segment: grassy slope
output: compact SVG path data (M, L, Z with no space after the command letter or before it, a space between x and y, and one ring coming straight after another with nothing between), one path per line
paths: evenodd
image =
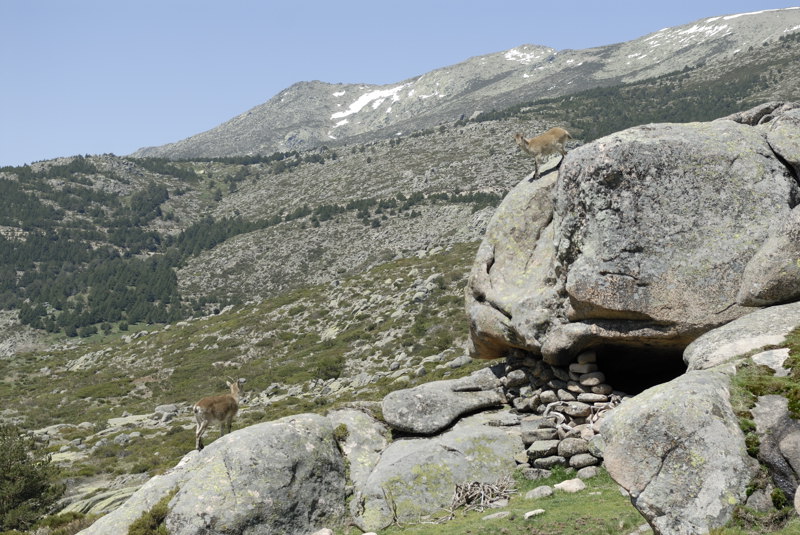
M157 405L167 403L192 404L199 396L224 390L224 375L237 375L248 379L247 389L257 394L243 410L238 426L305 411L322 411L344 401L379 400L391 389L438 378L448 373L468 373L481 363L454 372L438 364L462 354L468 326L463 307L463 283L477 244L460 244L434 255L390 262L336 284L299 289L274 299L230 309L219 314L183 322L163 329L95 336L77 348L24 355L17 359L0 361L0 400L10 407L4 415L22 422L24 428L35 429L55 424L93 423L94 429L69 428L61 434L67 440L84 439L89 447L102 437L96 433L107 426L107 420L127 413L150 414ZM147 440L121 447L108 446L101 452L102 464L90 458L79 462L71 471L84 474L159 471L173 465L192 445L191 431L182 427L189 422L188 414L169 429L146 430ZM345 387L336 394L323 389L337 379ZM351 386L351 378L366 373L366 385ZM388 371L391 362L399 362L401 379ZM427 293L420 291L420 283L430 279ZM25 404L14 403L24 397Z

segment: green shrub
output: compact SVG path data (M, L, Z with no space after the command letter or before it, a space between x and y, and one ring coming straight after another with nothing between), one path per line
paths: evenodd
M760 446L760 440L757 434L752 432L745 435L745 442L748 455L754 458L757 458Z
M349 431L346 425L342 423L335 428L333 432L333 436L336 441L340 443L346 441L349 435Z
M774 488L771 494L771 498L773 505L776 509L780 510L786 507L790 503L785 493L779 488Z
M46 517L37 524L35 533L43 533L43 535L74 535L90 526L98 518L95 516L87 516L81 513L75 512L69 512L67 513Z
M63 493L64 487L56 482L56 467L50 464L50 456L42 450L36 447L34 440L14 425L0 425L0 529L7 530L28 528L56 502Z
M144 512L140 517L131 524L128 531L128 535L169 535L164 522L169 511L168 503L177 492L177 488L165 496L148 511Z

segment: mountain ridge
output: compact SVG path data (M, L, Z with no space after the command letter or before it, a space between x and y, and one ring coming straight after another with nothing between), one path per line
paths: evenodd
M650 78L700 65L735 61L736 54L800 29L800 7L704 18L688 24L663 29L630 41L581 50L558 50L542 45L521 45L508 50L471 57L459 63L387 85L329 83L320 81L297 82L265 102L209 130L170 144L139 149L131 156L183 159L250 155L311 148L359 141L365 134L385 138L471 117L479 112L500 109L539 98L563 96L587 89Z

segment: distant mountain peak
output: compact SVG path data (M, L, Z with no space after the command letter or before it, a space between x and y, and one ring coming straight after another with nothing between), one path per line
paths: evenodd
M411 132L470 117L478 110L496 110L537 99L562 96L590 88L646 79L700 65L730 60L735 54L745 54L754 47L800 29L800 7L708 17L685 25L666 28L631 41L582 50L556 50L542 45L524 44L508 50L470 58L458 64L442 68L396 83L384 85L354 84L332 84L320 81L298 82L264 103L210 130L171 144L140 149L132 156L178 158L210 157L264 154L362 140L367 136L385 138L401 132Z

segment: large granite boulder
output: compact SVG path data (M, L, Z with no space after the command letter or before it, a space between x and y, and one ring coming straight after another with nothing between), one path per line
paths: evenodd
M505 355L511 346L539 353L540 341L554 308L558 306L554 277L553 200L558 172L545 172L538 181L522 180L505 198L492 217L476 256L466 291L466 301L469 314L473 354L482 358L493 358Z
M604 344L681 350L702 333L752 311L749 307L793 298L794 291L777 291L788 279L796 282L800 273L785 269L786 259L771 254L781 246L767 242L793 236L793 225L786 224L800 195L796 164L800 150L797 128L798 106L773 104L728 118L705 123L655 124L627 129L572 150L565 158L557 177L554 172L537 182L522 182L508 195L490 223L476 259L467 290L466 306L470 316L474 357L495 358L516 347L541 356L550 364L567 364L583 349ZM752 259L751 276L742 278ZM758 267L772 263L771 272Z
M359 492L366 487L367 482L375 467L381 459L381 454L386 448L390 442L390 431L387 426L366 413L358 410L350 409L344 409L331 412L327 415L337 427L343 425L347 430L347 435L340 443L341 450L347 461L349 469L349 477L355 492ZM360 514L358 500L350 500L349 504L351 516L355 517Z
M496 426L484 425L480 418L467 418L460 421L446 432L434 437L397 440L388 446L364 485L356 489L351 507L356 525L364 531L377 531L395 522L417 522L424 516L442 516L450 505L456 485L473 482L492 483L513 473L516 466L515 459L525 451L520 434Z
M345 464L333 436L333 425L330 419L307 413L249 427L220 438L200 452L192 452L175 468L167 474L152 478L122 506L80 533L87 535L105 535L113 533L126 533L130 524L165 496L177 489L177 493L170 501L166 524L169 533L178 535L242 533L310 533L326 525L341 522L345 512Z
M690 372L670 382L654 387L627 401L609 413L601 428L605 444L603 452L605 465L611 476L629 492L633 504L644 516L658 535L695 535L726 524L736 506L746 501L746 489L757 469L757 463L747 455L744 437L729 401L729 377L721 372L707 370Z

